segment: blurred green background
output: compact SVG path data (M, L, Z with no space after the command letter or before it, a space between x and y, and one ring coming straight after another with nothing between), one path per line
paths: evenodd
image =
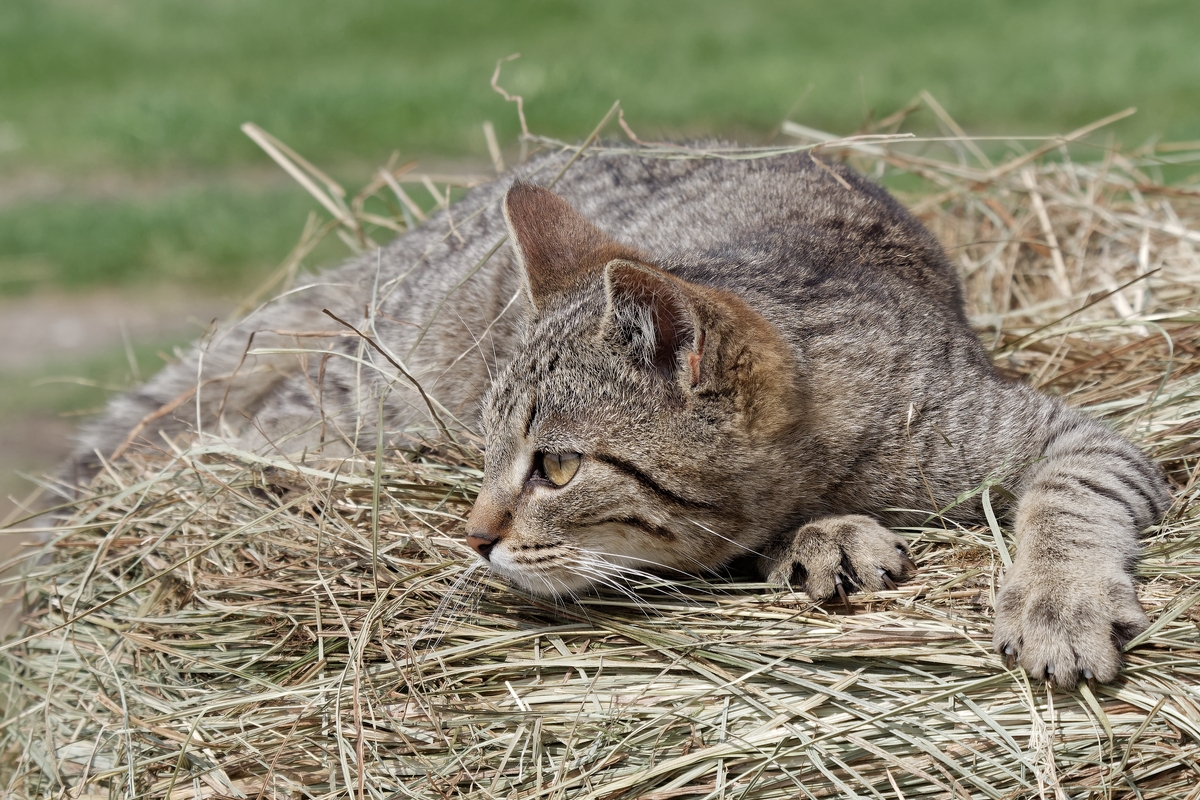
M53 374L83 375L112 389L162 364L155 351L196 336L211 312L269 274L296 241L314 202L237 129L252 120L354 188L393 152L438 163L487 165L481 122L493 120L502 144L512 144L519 130L514 108L490 89L496 59L519 51L523 57L506 65L501 83L524 98L532 130L570 140L584 136L617 98L642 138L713 134L764 142L785 118L838 133L849 133L928 89L970 133L1043 134L1066 131L1132 105L1140 112L1109 129L1124 144L1200 138L1200 4L1193 0L1010 2L919 0L868 2L506 0L502 2L249 0L4 0L0 5L0 349L22 347L21 359L0 359L0 453L13 450L12 420L42 419L101 402L104 388L35 381ZM53 330L57 308L83 326L86 336L18 340L5 326ZM163 324L101 325L157 303L168 309ZM909 129L936 131L936 121L925 112L912 118ZM328 246L310 260L317 263L340 257ZM55 433L33 438L33 451L48 443Z
M1200 5L1194 1L946 2L672 2L521 0L481 3L283 0L5 0L0 9L0 203L0 292L180 280L219 290L250 284L294 242L311 201L279 173L237 127L249 119L353 184L397 148L407 155L485 156L480 122L492 119L503 143L518 133L516 115L487 84L497 58L519 51L524 56L506 67L502 83L525 98L532 129L569 140L584 135L617 97L642 137L713 133L761 140L786 116L823 129L851 133L869 116L889 113L926 88L972 133L1059 133L1135 104L1140 113L1112 129L1130 145L1156 135L1172 139L1200 138Z

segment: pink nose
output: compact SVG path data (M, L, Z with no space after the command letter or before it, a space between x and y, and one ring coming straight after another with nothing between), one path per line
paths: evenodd
M467 543L471 547L484 559L490 561L490 553L500 537L498 535L484 532L471 532L466 537Z

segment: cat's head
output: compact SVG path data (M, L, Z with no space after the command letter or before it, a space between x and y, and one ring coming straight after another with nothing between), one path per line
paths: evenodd
M593 585L620 583L628 575L668 572L698 574L753 551L787 511L774 502L796 430L796 373L790 352L775 328L738 298L722 289L684 281L601 231L550 190L518 182L507 193L504 210L530 308L520 344L482 402L482 424L486 447L484 486L467 523L468 542L502 576L532 592L549 595L569 594Z

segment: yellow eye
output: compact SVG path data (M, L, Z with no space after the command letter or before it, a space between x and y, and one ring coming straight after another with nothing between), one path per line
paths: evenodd
M580 461L580 453L566 453L560 454L544 453L542 459L543 470L546 477L552 484L560 487L568 483L577 472Z

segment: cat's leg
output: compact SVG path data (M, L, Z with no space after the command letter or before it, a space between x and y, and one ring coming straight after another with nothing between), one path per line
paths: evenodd
M909 558L904 540L869 516L847 515L822 519L803 525L793 535L782 537L769 545L759 560L759 570L770 582L802 588L815 602L860 589L872 592L894 587L896 582L906 579L916 567Z
M997 598L994 643L997 651L1035 677L1069 688L1079 679L1112 680L1120 668L1122 646L1149 623L1138 601L1132 574L1139 550L1138 530L1160 521L1171 500L1157 467L1123 437L1065 408L1055 417L1051 436L1041 459L1031 466L1022 479L1015 523L1016 551L1012 567L1006 573Z

